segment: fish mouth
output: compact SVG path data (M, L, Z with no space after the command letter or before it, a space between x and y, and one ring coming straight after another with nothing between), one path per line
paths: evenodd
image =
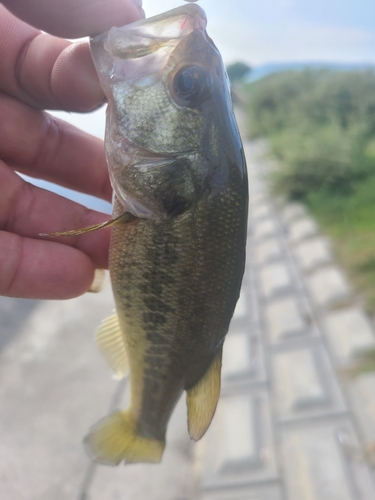
M109 98L111 86L116 80L127 79L128 81L139 80L144 75L156 74L160 76L163 70L168 57L181 40L196 30L205 31L207 24L207 17L202 8L195 4L187 4L162 14L121 27L113 27L109 31L91 38L90 45L93 61L100 79L101 85L108 99Z
M91 38L90 41L92 47L103 42L107 44L107 48L114 56L129 59L141 57L160 48L164 41L166 43L170 40L183 38L196 30L204 30L207 25L207 18L205 12L198 5L188 4L177 8L156 16L142 20L120 27L113 27L109 31Z
M180 39L187 36L195 30L205 30L207 23L207 19L204 11L199 6L191 4L179 7L170 11L144 20L138 21L123 28L114 28L109 31L108 43L114 56L130 59L135 59L146 55L160 49L164 44L168 44L172 39ZM126 32L127 36L122 36Z

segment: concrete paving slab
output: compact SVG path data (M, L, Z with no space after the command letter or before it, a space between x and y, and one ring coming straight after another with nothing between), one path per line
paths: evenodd
M279 419L283 421L294 421L346 411L346 409L342 394L330 365L328 357L320 343L316 342L306 347L275 353L272 358L275 388L276 403Z
M272 218L268 218L255 223L254 223L253 227L254 227L253 233L255 241L256 240L261 240L275 235L276 234L278 229L277 226Z
M0 320L1 324L0 333L0 351L4 348L7 343L13 341L15 337L26 322L28 318L41 303L39 300L23 299L17 299L9 297L0 297Z
M276 263L268 264L267 266L262 268L259 273L259 277L261 290L264 297L269 298L277 296L285 293L291 290L292 286L292 281L290 275L286 266L283 262L278 262Z
M281 258L283 254L281 245L278 239L272 238L264 241L254 246L254 263L260 266L273 261Z
M307 211L305 206L303 204L296 202L292 203L289 203L282 209L281 213L281 217L284 222L288 223L295 219L303 217L307 215Z
M282 437L282 450L284 461L287 496L288 500L357 500L348 476L337 437L338 428L333 427L316 427L310 426L305 429L294 429L289 432L285 431Z
M100 356L94 343L93 334L101 320L113 310L112 296L108 287L99 295L87 294L77 299L65 301L47 301L40 304L32 313L14 341L8 344L0 355L0 487L1 497L7 500L52 500L71 500L75 498L80 488L89 460L83 448L82 440L88 429L101 415L102 408L108 408L117 384L111 377L111 373Z
M282 500L281 485L267 485L265 486L256 486L249 488L239 488L221 491L212 492L208 492L204 494L201 500Z
M314 236L319 232L319 228L315 220L308 216L304 217L291 222L289 226L289 238L292 243L297 243Z
M219 491L223 488L227 489L234 487L268 485L278 479L278 474L273 443L273 438L268 395L263 391L249 394L248 391L240 393L238 391L220 399L215 420L201 443L204 466L202 478L202 491L211 490Z
M348 385L348 391L350 402L359 424L360 430L366 444L365 449L371 456L367 457L374 466L375 464L375 387L375 372L370 372L366 373L363 373L349 380Z
M248 313L250 307L249 300L247 296L247 292L245 291L245 287L242 287L240 295L238 300L236 306L233 317L233 320L241 319L245 317Z
M264 203L268 203L268 197L266 193L264 192L255 192L252 186L250 184L249 189L249 194L250 192L249 200L249 204L250 210L254 209L255 208L259 205Z
M329 312L325 318L326 331L333 353L338 363L345 364L351 363L355 354L375 347L375 340L373 328L369 320L364 311L357 307L351 307L340 310Z
M257 324L258 326L260 319L258 293L253 280L246 286L246 291L248 299L249 309L249 320L252 325Z
M364 463L351 456L351 450L357 446L358 442L350 422L346 420L341 423L337 422L329 425L312 424L303 428L284 429L282 433L282 452L285 474L286 494L288 500L359 500L369 500L375 497L375 492L370 474Z
M307 333L307 326L301 315L296 299L292 296L279 299L266 305L265 313L267 322L270 339L273 342L279 342L286 339L286 338Z
M253 220L256 221L264 219L270 217L272 214L271 206L268 204L264 202L256 206L251 210L250 215Z
M278 406L280 416L290 416L300 411L327 404L331 398L320 374L319 375L316 354L309 349L305 348L294 351L280 353L274 356L274 364L276 387Z
M264 181L262 179L258 172L251 172L250 170L249 175L249 183L251 187L253 193L266 194L266 185Z
M315 271L307 280L307 284L314 301L318 306L327 307L337 306L348 301L351 295L350 289L346 279L341 269L335 266L331 266Z
M329 243L327 239L321 236L320 237L314 238L301 243L295 247L294 252L301 270L305 272L310 272L316 268L331 263L333 259Z
M223 398L218 413L218 418L221 422L222 444L218 458L218 468L233 468L238 466L242 463L247 463L252 465L259 464L260 458L260 443L258 434L259 420L259 412L258 401L254 398L250 398L246 395L234 395L229 398Z
M253 369L251 353L251 340L247 331L244 328L242 331L238 331L227 335L223 349L222 372L222 377L224 384L226 380L240 377L250 375Z
M265 373L263 351L260 338L258 301L248 268L246 269L239 300L227 335L224 344L222 374L222 386L223 390L230 390L230 386L237 383L257 383L265 380Z

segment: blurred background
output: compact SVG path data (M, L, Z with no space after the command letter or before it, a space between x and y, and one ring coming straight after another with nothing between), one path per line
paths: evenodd
M248 164L250 187L248 258L242 294L228 335L223 362L223 391L216 418L206 437L196 446L187 438L185 404L181 401L169 427L167 452L161 466L140 465L112 470L91 465L82 450L81 440L89 425L127 399L127 384L111 380L110 373L96 351L91 336L100 320L111 312L113 301L109 284L100 295L61 302L0 298L0 500L46 499L109 500L149 498L167 500L373 500L375 496L375 346L374 325L375 303L375 3L371 0L262 0L199 0L208 17L208 31L223 56L232 85L234 103ZM90 114L50 112L99 137L104 137L105 108ZM28 180L99 211L112 212L109 203L39 180ZM180 0L143 0L147 18L181 5Z

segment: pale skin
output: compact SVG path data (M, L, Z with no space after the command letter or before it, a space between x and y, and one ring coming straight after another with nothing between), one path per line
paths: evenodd
M3 0L0 6L0 228L0 295L18 297L48 299L67 299L83 294L89 289L94 277L95 268L107 268L110 229L78 236L54 238L39 237L39 233L78 228L108 220L108 215L96 212L25 182L14 171L40 178L110 201L112 195L102 141L85 133L70 125L46 114L43 109L55 109L84 112L94 110L103 104L104 98L93 65L87 42L71 43L63 38L75 38L98 34L114 26L119 26L144 18L140 0Z

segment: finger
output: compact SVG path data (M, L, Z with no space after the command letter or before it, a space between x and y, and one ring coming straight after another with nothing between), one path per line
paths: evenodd
M31 238L39 238L39 233L48 233L79 228L98 223L108 220L108 215L96 212L48 191L36 187L26 182L0 161L0 230ZM110 232L107 228L101 231L95 232L80 236L55 238L54 241L60 242L64 245L76 248L87 254L98 268L108 268L108 255ZM47 238L47 243L52 240Z
M8 232L0 231L0 295L39 299L67 299L81 295L88 290L94 278L94 264L88 256L81 251L62 244L26 238Z
M2 65L0 76L0 90L34 107L41 108L61 109L75 111L89 111L97 108L102 104L104 98L91 57L87 43L72 44L71 42L44 34L19 20L8 12L4 7L0 5L0 58Z
M113 26L121 26L135 21L145 16L141 6L143 1L139 0L63 0L56 1L46 0L17 0L3 0L3 4L17 16L33 26L58 36L68 38L74 38L94 35L108 30Z
M0 92L0 116L5 116L6 120L0 120L0 158L13 168L30 176L40 178L110 201L112 193L102 141L47 113L36 110Z

